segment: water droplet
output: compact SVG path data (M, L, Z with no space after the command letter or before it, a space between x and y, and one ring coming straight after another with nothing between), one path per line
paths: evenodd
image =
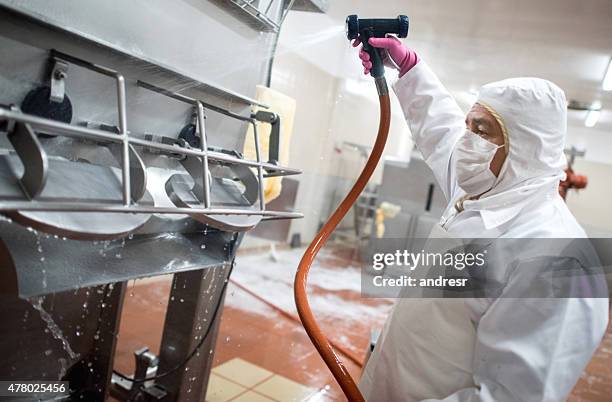
M4 221L8 223L12 223L12 219L9 218L4 216L0 216L0 221Z
M52 349L49 349L44 352L46 356L48 356L52 354Z

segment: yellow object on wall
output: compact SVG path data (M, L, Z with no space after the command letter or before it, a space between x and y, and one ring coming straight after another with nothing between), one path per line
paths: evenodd
M289 151L296 107L296 100L277 91L264 86L257 86L256 91L255 99L263 104L270 106L270 108L261 110L275 112L280 118L280 134L279 165L288 166ZM267 203L280 195L282 187L282 177L272 177L264 179L264 198ZM257 125L262 160L267 162L269 147L271 129L270 125L266 123L258 122ZM256 160L256 153L254 139L253 127L249 123L243 151L245 159Z
M386 218L393 218L397 216L401 210L400 206L387 202L382 202L379 207L376 211L375 216L376 232L377 238L383 238L385 231L385 227L384 222Z

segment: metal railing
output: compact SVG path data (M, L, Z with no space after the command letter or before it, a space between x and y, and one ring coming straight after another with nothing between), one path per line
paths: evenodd
M270 11L277 0L269 0L265 8L261 7L258 7L260 0L228 0L256 21L260 23L265 30L277 33L280 31L280 27L288 12L292 7L295 0L289 0L288 4L281 12L280 18L275 18L270 15ZM283 0L279 0L282 8L285 3Z
M0 211L22 211L135 213L229 215L258 215L268 219L302 218L302 213L266 210L264 198L264 177L283 176L300 174L301 170L275 165L277 164L262 161L256 119L252 116L244 116L197 99L191 98L142 81L137 81L137 85L191 105L196 109L198 130L200 135L200 148L171 145L131 136L128 127L126 88L126 82L123 75L111 69L85 61L63 53L52 51L52 60L71 63L113 78L116 83L118 126L118 133L92 128L73 125L29 114L10 108L0 107L0 122L21 123L29 125L34 131L41 131L47 134L112 143L119 143L122 151L120 165L121 171L122 203L40 201L35 199L19 201L0 199ZM130 178L130 149L132 145L147 147L167 154L200 157L202 162L203 198L201 205L193 208L140 205L132 197ZM216 208L212 206L209 162L233 164L255 168L257 172L259 205L259 209L233 208ZM206 109L246 122L253 125L256 160L248 160L208 149L205 129Z

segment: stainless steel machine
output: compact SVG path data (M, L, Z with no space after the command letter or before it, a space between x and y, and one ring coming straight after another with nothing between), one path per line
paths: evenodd
M110 395L119 400L204 401L225 288L242 235L263 220L298 218L300 213L269 210L264 203L263 187L266 177L294 175L300 171L278 164L279 116L252 98L256 84L268 83L272 58L281 22L295 1L145 0L125 2L118 0L58 0L53 2L0 0L0 337L0 380L69 380L70 392L59 400L105 401ZM159 355L145 348L135 351L136 371L132 373L113 372L113 360L127 280L164 274L174 274ZM246 160L241 153L248 125L253 125L256 145L260 123L273 125L270 151L264 155L257 147L257 160ZM302 10L324 11L325 2L295 2Z

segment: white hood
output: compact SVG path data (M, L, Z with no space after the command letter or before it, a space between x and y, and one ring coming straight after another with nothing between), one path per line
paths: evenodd
M552 82L537 78L514 78L484 85L479 92L477 103L481 104L493 112L505 128L507 135L507 156L493 189L478 200L464 202L464 209L479 210L487 227L493 227L508 221L537 196L556 197L559 181L565 177L566 160L564 154L567 119L567 104L564 92Z

